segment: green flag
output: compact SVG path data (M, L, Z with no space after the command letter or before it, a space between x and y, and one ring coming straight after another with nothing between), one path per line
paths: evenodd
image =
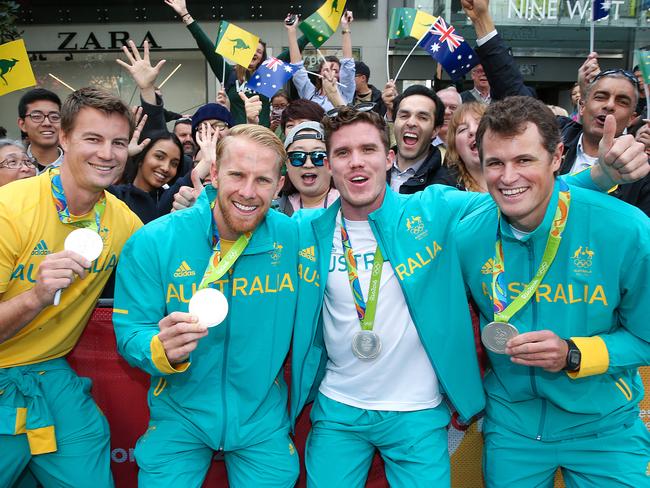
M300 29L309 40L314 47L319 48L335 32L338 27L341 17L345 10L346 0L327 0L317 11L305 19L299 26Z
M389 27L388 35L390 39L401 39L409 37L416 14L417 10L413 8L394 8L392 12Z

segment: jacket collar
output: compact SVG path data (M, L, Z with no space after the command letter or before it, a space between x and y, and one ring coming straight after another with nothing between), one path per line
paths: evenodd
M515 238L510 225L506 218L502 214L500 221L500 229L502 237L512 240L517 240L524 243L530 240L535 240L542 239L545 243L551 228L556 210L559 197L559 181L556 179L554 186L552 195L545 212L544 217L540 225L529 234L524 236L520 239Z
M215 199L217 195L217 190L211 185L207 185L192 208L196 208L202 227L202 233L211 248L212 246L212 214L211 204ZM274 249L274 243L268 223L265 217L254 231L251 239L242 254L245 255L250 255L268 252Z
M433 174L441 168L442 164L442 158L441 153L438 147L431 146L427 156L418 169L413 177L409 179L426 180L429 174ZM387 182L390 182L392 167L387 172ZM397 155L397 146L394 146L393 149Z

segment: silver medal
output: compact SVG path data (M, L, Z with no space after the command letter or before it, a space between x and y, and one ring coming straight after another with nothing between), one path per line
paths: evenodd
M509 323L501 322L491 322L483 328L481 335L481 340L484 346L489 350L495 353L501 354L505 354L506 344L508 341L518 335L519 333L516 327Z
M361 330L354 334L352 341L352 350L355 356L363 360L371 360L376 358L381 352L381 341L378 335L373 330Z

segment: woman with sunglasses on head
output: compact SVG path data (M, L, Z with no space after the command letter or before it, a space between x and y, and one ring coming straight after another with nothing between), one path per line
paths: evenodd
M23 144L18 141L7 139L0 139L0 187L19 179L31 177L36 175L36 164L34 159L28 156L24 148Z
M233 67L224 61L223 57L215 52L215 43L206 34L190 14L187 9L186 0L165 0L165 3L173 9L187 27L216 77L220 80L230 102L229 108L232 113L235 124L246 123L246 115L243 101L240 98L238 93L244 86L252 74L267 59L266 44L260 40L250 64L247 68L238 65ZM262 109L260 115L259 124L270 127L270 101L266 96L259 95L262 102ZM285 62L289 62L289 52L285 50L276 57ZM307 38L303 36L297 41L301 51L309 42ZM224 62L225 64L225 80L221 79L224 73Z
M289 131L285 140L285 147L288 155L286 179L281 198L278 203L278 209L287 215L292 215L295 211L305 208L326 208L339 197L338 191L332 187L332 179L324 164L326 156L326 146L324 140L324 130L319 122L308 121L299 124Z
M355 64L352 54L352 46L350 26L353 21L352 11L345 11L340 20L341 27L343 59L339 59L333 56L326 56L319 65L317 74L312 84L309 73L304 66L297 38L297 22L287 23L292 16L290 13L284 23L287 30L291 63L302 67L293 76L292 80L301 98L311 100L319 104L327 111L336 106L352 103L354 99L355 87Z

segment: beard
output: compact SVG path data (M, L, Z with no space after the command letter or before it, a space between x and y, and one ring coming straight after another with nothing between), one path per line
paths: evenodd
M236 210L233 208L233 204L219 193L217 193L217 199L218 207L226 225L230 231L237 234L241 234L254 231L265 217L271 203L258 207L257 211L249 218L242 218L236 214Z

